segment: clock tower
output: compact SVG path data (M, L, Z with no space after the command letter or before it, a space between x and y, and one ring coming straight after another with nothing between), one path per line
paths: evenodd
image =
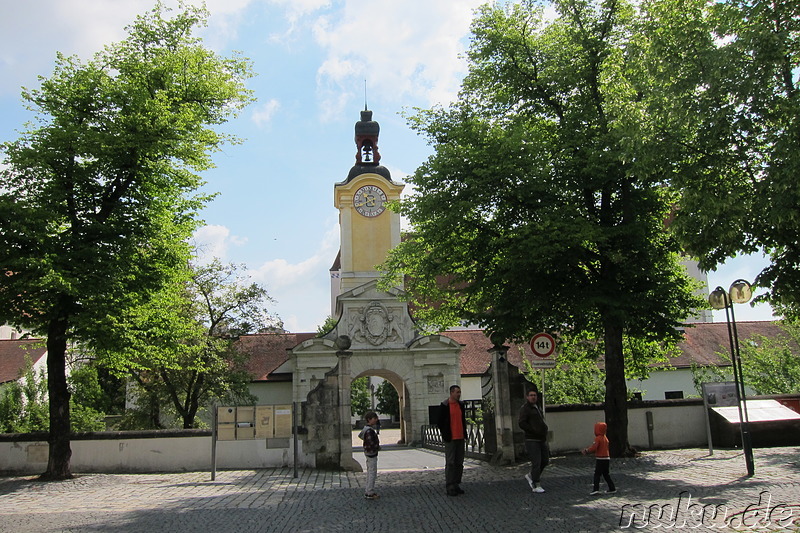
M337 323L319 336L305 340L293 348L290 363L293 369L293 402L304 402L302 425L307 429L302 443L303 453L314 454L316 466L329 465L346 469L361 469L352 457L351 407L350 396L352 380L364 376L376 376L388 381L397 392L400 405L401 441L409 443L422 442L421 427L428 419L428 406L439 404L447 396L449 384L460 383L459 344L444 335L422 335L415 326L399 287L378 288L381 273L377 267L385 262L389 251L400 243L400 215L387 208L387 203L399 200L404 185L392 181L389 170L380 164L381 157L378 148L379 124L372 120L372 112L365 108L355 126L356 157L346 179L334 185L334 205L339 211L340 233L340 252L331 270L332 314Z
M361 120L355 124L356 161L345 180L334 185L334 205L339 210L340 232L340 251L338 279L338 287L333 287L335 296L376 279L381 275L376 267L385 261L389 250L400 243L400 215L388 209L387 202L399 200L404 185L392 181L389 170L380 164L381 157L378 148L379 124L372 119L372 111L365 109L361 114Z

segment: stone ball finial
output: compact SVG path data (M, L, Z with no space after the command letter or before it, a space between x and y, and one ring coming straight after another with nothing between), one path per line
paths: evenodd
M345 335L341 335L335 339L334 343L338 350L343 351L348 350L351 346L351 340L349 336Z

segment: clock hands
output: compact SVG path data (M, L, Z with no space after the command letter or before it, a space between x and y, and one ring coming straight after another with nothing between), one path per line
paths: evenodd
M353 197L353 208L360 214L366 217L375 217L382 213L385 209L385 203L387 199L385 193L378 187L374 185L366 185L357 190Z
M370 207L374 207L376 202L375 201L375 197L373 196L368 196L370 197L366 197L364 201L360 203L354 204L354 207L363 207L365 206Z

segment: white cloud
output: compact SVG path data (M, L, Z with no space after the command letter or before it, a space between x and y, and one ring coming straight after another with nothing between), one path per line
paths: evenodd
M196 231L193 236L193 243L197 250L198 260L202 263L210 262L212 259L217 258L224 262L228 260L228 251L231 246L242 246L248 242L246 238L231 235L230 229L224 226L218 225L206 225Z
M137 15L145 13L155 7L155 0L100 1L96 0L33 0L29 2L4 2L0 19L0 94L18 94L21 86L33 87L37 85L37 75L50 76L57 51L87 60L107 45L126 37L125 27L133 22ZM212 15L207 29L200 28L198 32L208 37L208 46L221 47L228 38L234 37L244 9L250 4L252 0L209 0L207 4ZM178 4L177 0L164 0L165 5L174 9ZM202 0L190 0L189 3L199 4Z
M253 278L262 282L268 282L271 287L280 288L302 284L305 279L311 274L315 274L321 271L323 267L323 257L316 255L298 263L292 264L284 259L276 259L268 261L250 273Z
M337 57L326 59L318 69L318 81L330 79L337 83L342 83L345 79L350 78L359 73L361 69L358 68L357 64L352 61Z
M311 257L296 263L291 263L284 259L273 259L250 271L249 274L254 280L267 285L273 290L281 290L291 287L299 287L305 285L309 278L323 272L327 273L328 268L333 261L338 248L339 234L338 221L332 223L319 246Z
M284 322L284 327L290 331L315 331L317 326L322 324L330 312L330 280L328 272L338 250L339 240L338 220L332 219L327 222L328 229L318 247L311 257L295 263L282 259L271 260L248 272L252 280L267 288L269 294L275 300L274 311Z
M275 113L280 109L280 104L276 99L272 99L267 102L257 107L252 114L252 120L260 127L270 122Z
M449 0L388 0L365 7L363 2L347 0L344 9L336 13L335 17L328 15L318 18L313 27L314 38L327 54L318 72L318 88L324 109L341 103L341 93L357 95L365 78L369 89L402 102L411 99L422 99L430 105L450 102L455 98L466 67L463 57L465 50L463 37L468 34L474 8L484 2L476 0L462 0L456 3Z
M106 44L118 40L124 36L124 26L132 22L136 13L148 8L151 2L141 0L122 3L96 2L85 0L35 0L30 2L5 2L0 19L0 93L18 93L21 86L33 87L37 84L36 75L50 75L57 50L68 55L77 55L84 59L89 58Z
M287 18L291 21L297 20L301 16L307 15L330 5L330 0L268 0L271 4L279 6L285 9L287 14Z

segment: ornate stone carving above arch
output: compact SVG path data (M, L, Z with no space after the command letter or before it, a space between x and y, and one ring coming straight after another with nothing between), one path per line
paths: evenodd
M365 342L375 346L380 346L387 342L402 342L402 335L398 320L392 310L388 309L383 303L378 300L374 300L364 307L357 309L352 316L349 331L351 338L358 342Z

